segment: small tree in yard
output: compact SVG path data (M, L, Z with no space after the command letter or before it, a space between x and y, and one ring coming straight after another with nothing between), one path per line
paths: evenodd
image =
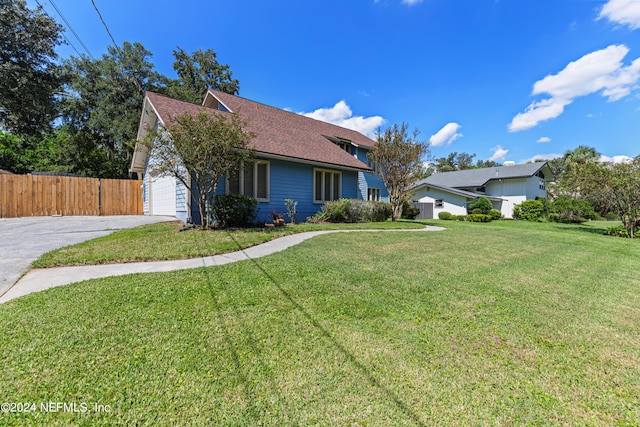
M417 139L418 132L416 129L411 136L407 133L408 125L403 122L401 126L395 124L383 133L379 134L374 149L367 155L375 171L379 174L389 193L389 200L393 207L392 221L397 221L402 216L403 203L408 199L410 187L419 178L422 171L422 158L428 151L428 145L424 142Z
M589 162L576 166L572 182L575 193L595 205L602 205L606 203L609 212L613 212L619 216L630 237L634 237L634 229L640 226L640 155L631 161L620 163L605 163Z
M243 161L252 159L254 154L248 146L255 135L245 130L246 122L234 114L222 114L203 111L195 115L185 114L175 117L161 129L150 133L147 142L151 147L150 162L150 171L161 176L173 176L180 180L191 193L197 196L197 202L200 212L202 229L210 227L218 182L223 176L239 170Z

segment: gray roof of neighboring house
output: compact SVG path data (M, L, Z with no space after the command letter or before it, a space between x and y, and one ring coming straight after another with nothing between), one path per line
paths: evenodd
M445 186L442 186L434 184L419 184L414 188L425 186L443 191L454 194L469 198L476 199L483 195L483 194L462 190ZM503 199L499 197L491 196L484 196L491 201L502 201Z
M481 187L491 180L505 179L526 178L533 176L539 171L546 167L544 174L546 179L552 178L551 173L547 166L546 162L540 162L515 165L476 169L471 169L458 171L435 173L427 178L416 183L415 188L423 185L438 186L453 188L476 187Z

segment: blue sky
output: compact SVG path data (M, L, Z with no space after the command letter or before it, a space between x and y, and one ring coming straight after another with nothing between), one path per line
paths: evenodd
M189 52L202 48L216 50L219 62L229 64L240 85L240 95L259 102L341 124L372 136L376 129L404 121L420 131L420 138L431 143L430 152L436 159L455 151L476 154L477 160L526 162L538 157L553 158L580 145L593 146L609 160L640 155L640 0L348 0L202 1L94 0L116 42L139 41L154 54L152 61L160 72L174 77L172 50L179 46ZM103 54L111 41L90 0L39 0L49 14L63 23L56 6L95 58ZM85 52L77 38L68 30L67 37L79 52ZM72 46L59 48L61 56L77 55Z

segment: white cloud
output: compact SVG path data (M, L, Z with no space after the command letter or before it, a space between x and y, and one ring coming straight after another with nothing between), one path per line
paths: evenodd
M551 142L551 138L545 136L540 138L535 142L539 143L547 143Z
M554 75L549 75L534 84L532 95L549 94L550 98L534 102L526 108L525 112L517 114L509 125L507 130L514 132L525 130L537 126L540 122L556 118L564 112L564 108L572 103L575 98L599 92L611 102L616 101L630 94L634 87L640 79L640 58L635 59L629 66L623 66L622 59L628 54L629 50L625 45L612 45L604 49L587 54L575 61L571 62L561 71Z
M319 120L357 131L373 139L376 137L376 131L381 125L385 123L385 119L380 116L362 117L364 116L353 116L352 110L343 99L330 108L320 108L310 113L300 112L301 115Z
M422 3L423 0L402 0L402 4L404 4L410 6L411 6Z
M572 101L552 98L532 103L525 111L524 113L518 113L512 120L508 127L509 132L515 132L525 130L537 126L540 122L555 118L562 114L565 106L569 105Z
M601 155L599 160L600 162L619 163L624 163L629 162L633 160L633 158L625 155L619 155L611 157Z
M633 30L640 28L640 3L636 0L609 0L602 8L597 19L605 18L612 22L622 25L627 25Z
M450 122L441 129L436 133L430 137L429 141L431 146L436 147L441 147L449 145L457 139L463 136L463 134L458 132L461 127L458 123Z
M504 149L499 145L497 146L492 148L491 151L493 151L493 155L488 159L491 161L499 161L504 160L509 151L508 149Z

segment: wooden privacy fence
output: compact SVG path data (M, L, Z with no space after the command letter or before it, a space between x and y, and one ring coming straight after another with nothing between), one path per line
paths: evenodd
M142 189L142 180L126 180L33 175L2 175L0 177L0 218L7 218L29 216L70 215L143 215Z

